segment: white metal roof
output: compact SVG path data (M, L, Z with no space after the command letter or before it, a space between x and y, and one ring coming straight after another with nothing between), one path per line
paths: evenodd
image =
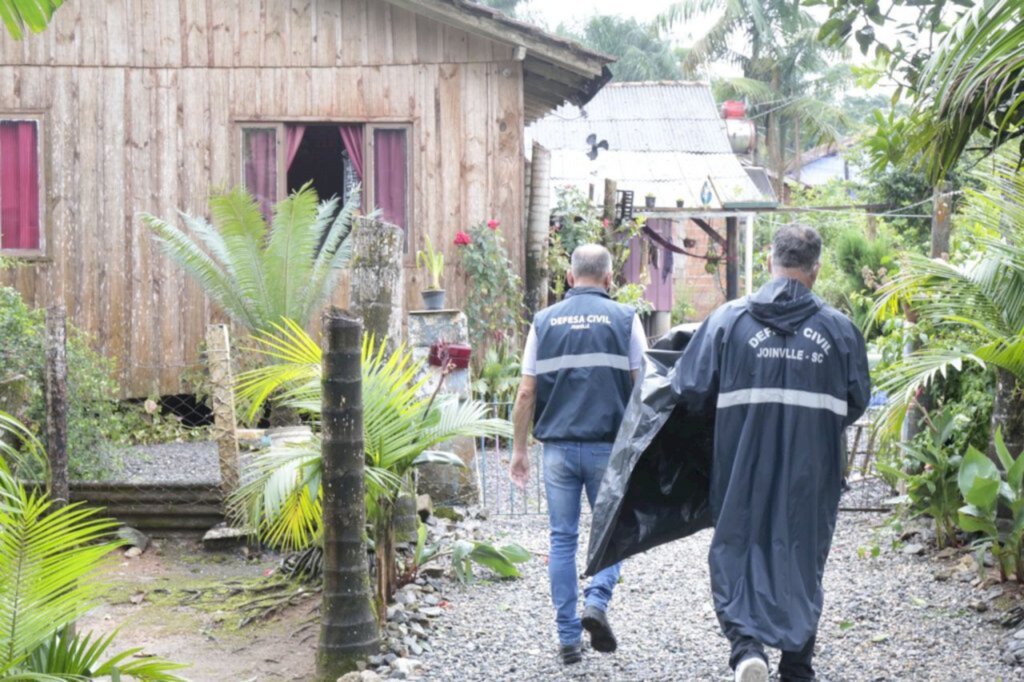
M652 82L648 83L615 83L607 85L583 108L565 105L527 128L528 147L535 140L552 152L552 181L555 186L569 184L584 188L594 184L596 201L602 199L604 178L617 180L619 190L633 190L635 204L641 205L647 192L655 193L658 206L671 206L681 197L686 208L702 206L700 195L705 181L709 180L713 191L708 208L721 208L734 204L757 203L767 201L748 176L732 151L725 128L706 84L690 82ZM587 136L591 134L608 142L609 150L599 150L596 160L588 158Z

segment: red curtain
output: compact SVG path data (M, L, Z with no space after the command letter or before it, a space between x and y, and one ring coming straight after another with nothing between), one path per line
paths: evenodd
M407 227L407 184L408 162L406 135L405 129L374 129L374 203L381 209L383 220L403 228Z
M290 169L300 146L306 130L306 126L301 124L295 124L286 126L286 139L287 143L286 164L286 170Z
M341 125L339 128L342 140L346 151L361 182L364 178L363 169L363 129L362 125Z
M0 121L0 249L40 249L37 130L35 121Z
M244 144L245 158L244 171L246 188L256 199L265 217L270 221L272 214L272 205L276 201L277 181L276 140L276 129L246 128L244 132L245 136Z

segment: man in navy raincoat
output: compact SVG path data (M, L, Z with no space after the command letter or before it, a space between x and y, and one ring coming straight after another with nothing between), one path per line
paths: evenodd
M776 232L769 265L774 278L752 296L729 303L713 313L693 337L675 367L671 390L693 415L715 406L714 446L710 485L710 508L715 530L709 554L711 588L721 628L733 647L730 662L738 682L765 682L769 677L764 645L782 650L779 674L784 682L815 679L811 662L823 600L822 577L836 522L844 472L841 443L845 428L864 412L871 393L864 339L849 319L811 293L820 266L821 238L812 228L791 225Z

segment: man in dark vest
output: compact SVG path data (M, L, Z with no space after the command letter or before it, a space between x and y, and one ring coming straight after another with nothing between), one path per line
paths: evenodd
M582 490L593 506L622 417L646 347L645 333L634 308L611 301L608 292L612 279L612 258L605 247L588 243L574 250L567 279L570 286L564 300L537 313L527 339L522 362L522 378L513 412L515 435L509 476L516 485L524 488L529 478L528 443L532 424L534 436L543 443L543 471L550 525L549 575L562 661L567 664L582 660L581 631L588 630L592 647L599 652L613 652L617 645L605 614L620 573L618 564L598 572L584 591L585 603L581 620L577 613L579 583L576 559Z
M764 645L782 650L778 674L781 682L813 681L812 659L823 602L822 577L836 522L844 472L841 444L846 427L864 413L871 392L864 338L850 320L811 292L818 273L822 242L816 231L806 226L785 226L774 235L769 267L774 278L753 295L718 308L703 324L679 358L672 381L673 391L693 415L715 406L714 450L710 484L711 514L715 529L709 553L710 579L718 620L732 647L731 662L737 682L767 682L769 674Z

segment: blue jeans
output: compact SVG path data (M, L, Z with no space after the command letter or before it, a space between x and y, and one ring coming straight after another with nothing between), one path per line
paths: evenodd
M592 509L611 451L612 443L572 442L559 442L544 443L544 477L550 525L549 576L559 638L561 644L571 644L581 641L582 627L577 611L578 589L578 575L576 562L581 504L581 491L585 491ZM596 606L604 612L607 608L620 573L620 566L616 564L599 572L584 590L585 606Z

